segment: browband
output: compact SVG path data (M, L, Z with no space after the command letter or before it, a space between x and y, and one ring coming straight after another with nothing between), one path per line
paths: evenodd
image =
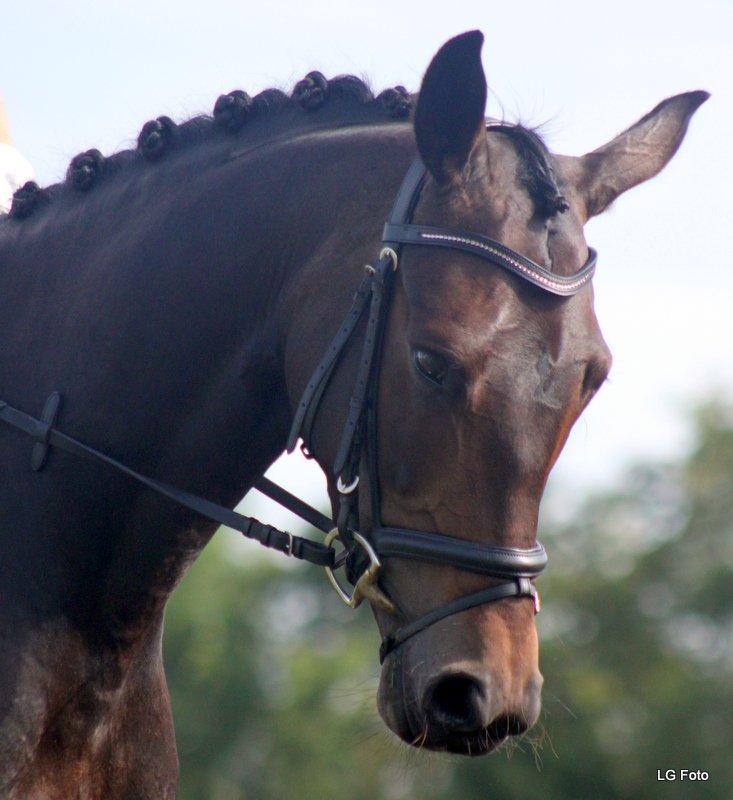
M394 244L413 244L435 246L461 250L480 256L550 293L560 296L572 296L592 278L596 268L597 254L592 248L588 248L588 259L581 269L570 276L563 276L555 274L528 258L483 235L465 232L461 230L411 224L386 223L383 234L384 241Z
M560 296L570 296L576 293L592 278L596 268L597 254L593 248L588 247L588 257L584 265L571 276L557 275L539 264L495 240L481 234L458 229L416 224L411 221L428 170L418 155L405 176L382 234L383 242L399 252L400 245L427 245L461 250L474 254L499 266L549 293Z

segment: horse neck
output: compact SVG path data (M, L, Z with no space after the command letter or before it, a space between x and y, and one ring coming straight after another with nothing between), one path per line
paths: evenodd
M54 244L67 260L55 264L49 252L36 259L57 291L65 278L72 286L62 299L62 314L43 305L46 326L57 330L55 352L38 354L55 368L41 373L26 367L20 405L32 411L52 389L61 390L66 399L60 427L137 468L232 506L282 450L290 422L292 405L350 301L364 263L378 248L381 225L413 150L407 125L314 132L221 161L214 158L198 173L184 161L170 170L170 187L180 187L188 174L198 174L184 195L166 190L165 176L160 176L154 205L144 194L125 208L126 219L97 223L94 243L75 256L73 226L56 234ZM64 476L53 484L46 501L69 508L61 536L74 554L60 582L80 600L71 615L93 614L92 627L109 629L116 639L132 641L159 618L167 596L215 528L100 467L65 464ZM97 602L77 592L79 581L89 586ZM39 501L38 486L25 486L30 501ZM86 201L110 206L103 193ZM34 300L24 308L30 316L39 312ZM0 383L12 385L0 367Z
M227 504L235 503L283 449L295 406L306 381L350 303L365 263L378 252L382 225L414 149L409 126L390 124L312 131L248 151L234 151L225 168L193 194L206 209L214 208L221 217L193 211L190 224L199 240L216 245L214 251L203 254L210 266L186 294L188 312L202 328L197 337L216 344L205 349L201 388L184 421L162 450L165 472ZM197 350L190 345L177 348L185 381L191 381L191 353Z

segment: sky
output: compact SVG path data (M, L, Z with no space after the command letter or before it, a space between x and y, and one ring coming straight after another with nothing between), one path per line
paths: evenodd
M576 426L550 481L569 496L610 483L628 463L638 459L675 456L690 440L686 412L700 397L733 389L733 286L730 185L733 175L733 3L727 0L678 3L619 0L603 4L562 0L518 3L464 2L361 2L254 3L131 0L13 3L5 0L0 31L4 68L0 82L14 143L34 166L41 184L60 180L72 155L94 146L106 154L131 145L144 121L166 113L178 120L212 108L218 94L240 87L252 94L271 85L288 89L311 68L330 76L347 72L366 76L376 90L400 83L415 91L434 51L450 36L476 27L486 34L483 59L490 90L487 114L541 125L546 141L555 152L578 155L601 145L668 96L701 87L713 95L694 117L682 148L662 174L625 195L586 228L587 241L600 252L595 284L597 316L615 358L611 378ZM323 480L312 465L293 458L278 462L269 472L312 499L323 501ZM258 513L282 524L289 518L258 502Z

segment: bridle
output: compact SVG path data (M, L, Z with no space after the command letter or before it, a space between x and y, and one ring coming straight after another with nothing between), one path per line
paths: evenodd
M206 518L236 530L270 548L324 567L329 579L344 603L355 608L365 598L392 614L396 607L377 583L383 561L391 557L446 565L499 580L496 585L456 598L395 629L383 639L380 649L380 661L409 639L444 618L474 607L512 597L530 597L539 612L539 597L533 581L547 565L547 553L539 541L531 548L506 547L482 544L438 533L381 524L377 440L377 398L382 347L395 276L403 246L428 246L462 250L482 258L546 292L563 297L574 295L593 278L597 253L590 247L587 261L580 270L568 277L557 275L491 238L463 230L414 224L412 218L426 175L426 168L418 156L404 178L383 233L383 246L375 264L368 264L349 311L309 381L298 404L286 448L291 453L301 437L306 448L310 442L314 421L336 366L365 314L367 318L360 361L333 468L339 502L335 522L263 476L253 484L257 489L328 535L322 544L276 528L133 470L114 458L60 431L56 426L61 404L61 394L52 392L39 419L0 401L0 420L34 437L31 465L34 470L42 470L52 446L80 457L102 462L160 494ZM359 530L358 495L362 470L367 478L372 525L369 531ZM353 589L347 592L337 581L335 571L343 566ZM337 553L337 539L343 547Z
M431 562L501 579L501 583L455 599L411 621L382 639L380 661L411 637L444 618L476 606L512 597L530 597L539 612L539 596L532 581L546 566L548 555L540 542L531 548L489 546L433 532L382 525L378 462L377 400L381 355L389 305L402 247L419 245L458 249L481 257L549 293L566 297L575 294L593 277L597 253L589 248L589 256L583 267L569 278L557 275L491 238L462 230L414 224L412 219L427 172L419 156L414 160L401 185L382 235L383 247L375 264L366 266L364 276L345 319L309 381L298 404L287 445L288 452L292 452L300 437L308 449L315 419L330 378L362 315L369 310L355 384L333 467L339 501L336 527L326 536L328 545L338 538L345 545L347 574L354 588L350 594L339 585L330 566L326 573L344 603L354 608L365 597L387 611L394 612L394 605L377 584L382 559L397 558ZM366 469L372 525L368 533L359 532L358 496L361 469Z

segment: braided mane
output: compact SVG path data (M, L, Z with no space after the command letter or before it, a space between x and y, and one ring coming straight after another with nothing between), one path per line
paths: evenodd
M252 123L266 118L304 121L316 112L332 112L343 117L355 116L376 122L408 118L412 105L412 98L403 86L387 89L375 96L365 81L353 75L340 76L329 80L320 72L312 71L297 83L289 95L278 89L267 89L252 97L242 90L235 90L218 97L211 115L200 115L178 124L166 115L144 123L137 139L136 149L119 152L106 157L96 148L80 153L71 160L64 182L44 189L31 180L15 192L9 217L22 220L46 204L67 187L76 192L86 192L134 160L157 161L171 152L218 135L243 136Z
M15 192L9 216L19 221L46 205L66 188L75 193L87 192L131 163L137 161L156 162L172 152L217 136L242 137L260 120L279 120L293 126L313 120L314 115L327 115L340 122L380 122L406 119L410 114L415 99L402 85L386 89L375 96L365 81L353 75L343 75L329 80L321 72L313 71L296 83L290 94L274 88L266 89L253 97L240 89L218 96L211 115L198 115L179 124L166 115L146 122L138 135L135 149L121 151L106 157L96 148L77 154L71 161L64 182L45 188L30 180ZM523 169L522 179L534 202L538 213L547 217L567 209L568 205L559 188L549 152L541 137L535 131L519 125L505 123L492 126L492 130L505 135L512 141Z

